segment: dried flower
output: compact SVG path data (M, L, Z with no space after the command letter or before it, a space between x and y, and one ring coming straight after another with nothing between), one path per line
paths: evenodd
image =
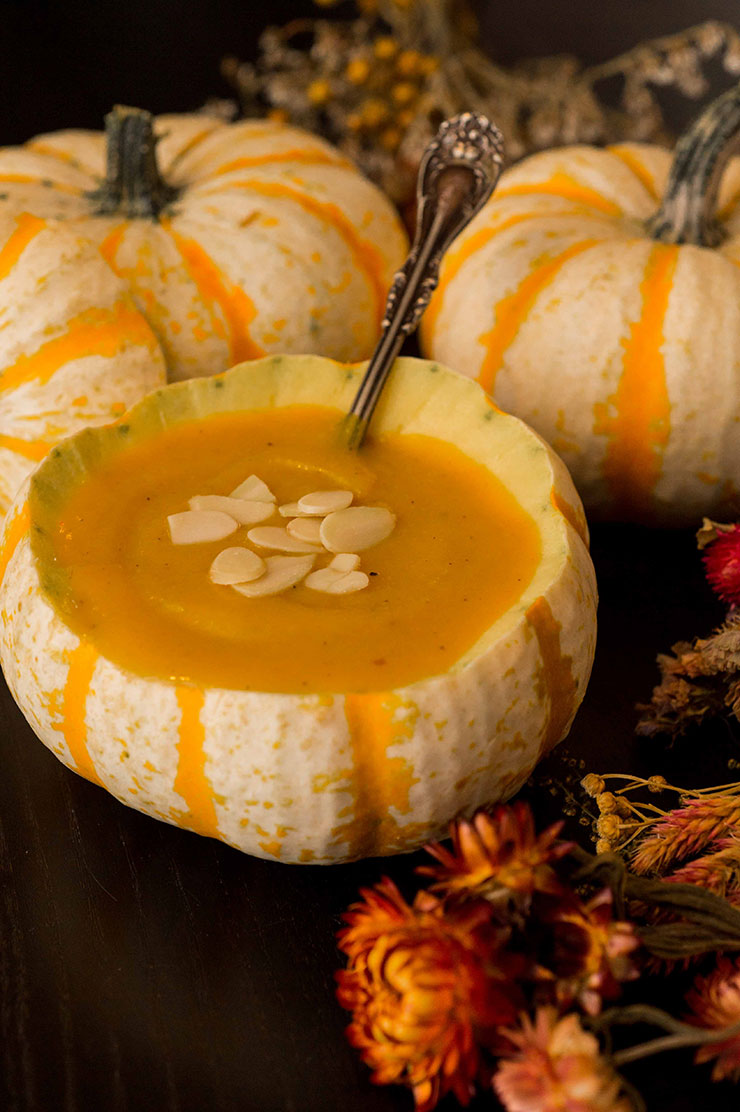
M525 913L535 892L558 895L563 887L552 865L572 850L572 843L557 840L563 824L559 821L537 836L531 810L525 803L518 802L511 806L500 806L490 814L480 810L471 822L460 820L452 826L453 852L435 843L426 849L440 862L439 866L421 867L418 872L435 878L431 890L447 895L482 896L503 915L513 908Z
M740 605L740 523L730 526L717 526L717 533L714 539L704 547L703 560L707 580L720 599L732 606Z
M552 924L552 972L555 978L554 987L556 996L561 1006L569 1006L575 1000L590 1014L598 1014L603 1000L616 998L620 994L622 983L636 978L640 974L634 958L640 944L632 923L612 919L612 892L605 889L585 904L574 901L572 906L559 910Z
M588 795L595 798L605 790L605 780L600 776L593 773L588 773L581 781L581 786Z
M441 902L427 900L424 909L409 906L391 881L386 879L374 889L363 890L364 901L353 906L344 917L348 925L339 935L339 946L349 958L348 968L338 974L338 1000L354 1014L347 1035L371 1069L376 1083L404 1083L412 1088L418 1112L428 1112L446 1092L452 1092L463 1105L469 1101L480 1065L478 1040L488 1038L499 1024L512 1022L519 997L504 975L499 935L491 928L489 907L481 901L471 902L460 908L444 910Z
M740 958L732 959L720 955L716 968L707 976L697 977L686 998L692 1013L692 1020L705 1028L720 1030L740 1023ZM715 1060L712 1076L713 1080L730 1079L736 1081L740 1080L740 1029L734 1036L699 1048L695 1059L697 1063Z
M654 87L672 85L687 97L698 97L706 91L701 67L708 58L722 53L726 70L736 73L740 57L740 37L730 25L714 21L639 46L607 62L584 68L570 55L535 59L507 68L497 65L476 45L476 24L462 0L356 0L356 19L295 20L284 28L269 28L260 39L261 56L255 66L227 58L222 71L236 90L246 115L262 114L276 108L287 113L291 122L321 133L334 142L401 205L412 199L418 161L442 118L470 108L492 114L504 133L509 159L562 143L666 139L666 131ZM361 99L368 94L382 101L396 126L362 124ZM598 98L602 84L616 79L624 84L620 109L607 108ZM330 8L335 0L317 0L321 8Z
M681 868L664 877L668 882L693 884L712 891L734 903L740 898L740 838L723 838L714 843L714 851L689 862Z
M542 1007L538 1009L533 1023L528 1016L522 1016L520 1028L504 1032L517 1052L502 1060L493 1079L495 1092L508 1112L630 1112L633 1104L621 1094L622 1082L601 1055L596 1037L583 1029L577 1015L573 1014L560 1018L554 1008Z
M727 793L710 797L699 796L687 800L682 806L671 811L651 827L651 833L640 841L632 857L632 869L639 874L654 873L663 874L668 866L696 854L718 839L728 835L740 835L740 795Z

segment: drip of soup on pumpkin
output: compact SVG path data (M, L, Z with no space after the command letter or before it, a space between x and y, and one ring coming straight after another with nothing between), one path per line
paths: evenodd
M396 688L449 670L524 592L540 559L539 533L533 520L493 474L452 445L430 436L390 433L369 437L359 454L347 451L338 434L339 411L323 407L298 406L214 415L170 427L121 448L76 487L65 504L52 545L60 585L53 599L69 626L113 662L140 675L217 687L274 692L361 692ZM252 542L248 533L270 540L264 528L284 530L291 516L278 510L314 492L351 491L354 507L380 507L394 515L392 531L339 567L362 571L361 588L339 593L310 587L310 574L329 566L337 554L322 547L318 517L306 576L277 593L254 597L213 579L214 562L227 547L249 549L268 562L276 556L301 557ZM249 476L257 476L276 499L261 522L239 524L226 538L177 544L168 520L188 511L193 497L231 495Z

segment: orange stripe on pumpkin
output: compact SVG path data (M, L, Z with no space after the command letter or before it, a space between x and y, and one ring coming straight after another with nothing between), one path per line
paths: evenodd
M242 289L235 285L227 286L219 269L200 244L194 240L184 238L173 231L170 225L163 222L163 226L169 231L182 257L190 276L197 287L202 300L211 313L214 303L219 306L227 323L230 361L235 363L258 358L266 353L250 338L249 327L257 315L252 301ZM214 331L218 335L220 320L214 316Z
M615 146L610 146L606 149L627 167L638 180L652 198L657 201L661 199L652 176L644 164L637 156L636 152Z
M578 510L561 496L554 486L551 488L550 499L552 505L566 520L576 532L587 547L589 547L589 541L587 525L583 512Z
M493 225L479 229L467 238L461 246L445 255L441 270L439 282L426 312L422 318L421 333L424 343L428 348L431 344L435 327L443 306L444 295L449 286L457 276L464 264L494 238L511 227L533 219L550 219L572 214L565 212L552 212L544 213L535 211L516 214Z
M44 458L53 445L50 443L40 440L35 440L29 441L8 435L0 434L0 449L2 449L13 452L31 461L38 462Z
M515 339L520 328L532 309L539 295L571 259L598 244L599 240L592 238L573 244L560 254L545 261L537 261L535 268L512 293L501 299L494 307L494 326L490 331L480 335L478 342L486 347L486 353L477 380L487 392L493 393L496 375L501 366L505 352Z
M322 151L308 151L300 149L289 149L268 154L251 156L243 156L227 162L205 175L205 180L237 170L251 168L259 166L289 162L299 163L305 165L331 165L348 168L352 165L347 159Z
M544 597L539 597L526 611L526 619L536 635L542 660L541 678L549 703L549 714L541 745L540 755L547 753L563 736L575 712L576 706L577 687L572 670L572 657L563 654L560 641L561 624L554 618L550 605Z
M222 188L244 188L264 196L292 201L324 223L331 225L343 240L353 257L358 268L366 274L372 287L375 303L375 316L379 328L385 311L386 293L385 267L382 256L375 245L359 236L355 227L337 204L319 200L283 183L267 183L256 180L223 183Z
M27 534L30 528L30 516L28 502L24 502L6 524L0 549L0 583L1 585L8 566L20 542Z
M156 340L144 317L128 301L118 301L110 308L88 309L70 321L67 332L43 344L32 354L22 356L0 373L0 392L13 389L32 380L45 384L62 367L71 361L90 356L112 358L131 344L142 344L151 349L156 348Z
M127 221L115 227L103 240L100 245L99 249L105 260L115 273L120 276L121 272L116 264L116 256L122 239L129 225Z
M15 183L27 184L31 183L37 186L41 187L47 179L43 179L35 175L8 173L10 174L0 174L0 183L16 184ZM48 183L49 188L63 192L76 195L80 195L82 191L80 188L50 180Z
M87 748L86 703L99 654L92 644L84 640L67 653L68 665L68 672L62 695L61 710L61 729L75 766L75 771L93 783L102 784Z
M181 714L178 733L179 737L177 746L178 762L173 788L184 800L189 811L180 824L201 834L218 838L219 834L212 789L205 774L206 758L204 749L205 729L202 719L202 712L205 700L203 691L192 686L178 685L174 691Z
M612 496L620 507L631 512L644 512L649 509L652 492L660 476L663 455L670 433L670 401L667 389L663 348L665 340L664 324L679 253L678 245L656 244L651 251L641 285L642 307L638 319L632 323L629 336L622 341L624 349L622 373L615 392L605 403L598 403L594 409L594 432L609 437L603 468Z
M16 217L16 227L0 250L0 280L5 279L16 264L29 244L46 226L46 221L24 211Z
M388 812L391 807L404 815L410 811L410 789L419 779L413 775L413 769L403 756L388 757L389 746L412 736L415 719L405 714L397 719L396 712L407 705L399 697L390 693L364 693L345 695L345 712L351 740L353 765L352 782L354 795L353 818L333 832L335 841L349 842L351 856L383 855L401 848L414 837L416 826L400 829L397 820Z
M596 190L583 185L570 176L562 172L556 172L550 178L539 182L516 184L496 190L496 200L508 197L543 194L555 196L594 208L608 215L617 217L623 215L623 210L614 202L606 198Z

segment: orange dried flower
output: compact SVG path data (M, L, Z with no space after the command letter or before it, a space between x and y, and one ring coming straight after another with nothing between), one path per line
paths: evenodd
M555 977L555 992L560 1004L566 1006L577 1000L588 1014L598 1014L604 999L612 999L620 994L622 983L636 978L640 974L634 959L640 944L632 923L612 919L612 892L606 888L586 904L576 903L557 912L553 925L553 950L552 971Z
M376 1083L403 1083L412 1088L418 1112L429 1112L443 1095L451 1091L461 1103L468 1104L480 1067L478 1040L489 1040L498 1024L513 1022L519 1002L518 990L504 976L499 934L491 928L489 907L480 901L451 911L427 896L423 907L408 905L394 884L386 878L376 888L362 891L363 902L354 905L344 917L348 925L338 936L340 947L349 958L348 968L338 974L338 1001L354 1015L346 1033L352 1045L359 1049Z
M494 1089L507 1112L631 1112L632 1103L619 1093L623 1085L605 1059L601 1057L597 1038L583 1029L577 1014L570 1014L560 1018L554 1007L537 1008L534 1022L527 1016L522 1016L520 1028L504 1032L517 1052L503 1059L493 1079Z
M494 906L504 909L513 904L521 911L527 911L535 891L559 896L564 889L552 865L572 849L572 843L557 841L563 823L558 822L537 836L531 809L520 801L511 806L500 806L491 813L479 811L471 821L458 820L452 827L453 852L436 843L425 848L440 862L439 866L421 867L417 872L434 878L433 890L445 895L481 896Z
M632 859L632 869L639 874L653 872L662 873L667 866L690 857L725 835L740 834L740 795L727 794L704 798L689 799L684 805L671 811L660 821L651 826L651 833L639 842Z
M740 1023L740 958L732 959L720 955L716 968L707 976L697 977L686 998L692 1012L691 1019L704 1028L720 1030ZM701 1047L697 1051L695 1060L698 1064L716 1059L711 1075L713 1080L730 1079L736 1081L740 1080L740 1029L736 1034L726 1039Z

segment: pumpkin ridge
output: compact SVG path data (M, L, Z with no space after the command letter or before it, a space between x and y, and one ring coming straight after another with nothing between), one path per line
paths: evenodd
M7 568L18 546L24 537L28 535L30 527L30 509L27 499L14 513L12 517L6 524L0 548L0 584L2 584Z
M573 243L562 252L544 262L538 261L535 267L512 292L499 300L493 307L494 324L492 329L480 335L477 341L487 349L477 380L486 392L493 393L496 375L502 363L505 351L514 341L521 326L531 311L539 295L571 259L602 242L598 239L592 238Z
M62 718L62 732L77 772L85 778L103 787L87 748L86 702L99 656L93 645L82 639L76 647L68 651L68 673L63 690L61 710Z
M665 378L664 339L664 323L678 259L678 245L655 244L650 253L641 285L642 305L638 318L632 323L629 336L622 341L624 350L622 374L613 395L604 403L595 407L594 431L609 436L604 463L604 474L612 494L619 505L639 511L648 509L651 494L660 476L662 455L670 435L670 405ZM615 412L611 416L608 411L612 406Z
M205 835L218 838L219 834L212 789L206 777L205 770L206 758L204 750L205 732L202 716L205 700L203 690L187 685L176 685L175 694L180 713L177 748L178 762L173 789L184 799L187 809L186 816L178 816L178 824Z
M183 261L205 304L210 307L215 302L220 307L228 328L229 362L233 364L262 357L266 352L250 337L249 326L256 316L256 310L253 303L244 290L235 285L228 288L217 265L198 242L179 235L166 220L161 225L171 236ZM214 333L220 333L214 318Z
M11 234L0 250L0 280L7 278L28 245L47 225L46 221L26 212L21 212L16 218L16 228Z
M111 358L119 353L127 344L143 344L153 349L156 345L156 339L142 314L127 299L117 301L111 308L86 310L70 321L67 330L61 335L44 343L29 355L24 354L0 372L0 393L13 389L19 385L34 380L45 384L64 363L94 355Z
M653 180L647 169L633 151L618 145L611 145L606 148L609 153L615 157L627 167L643 186L654 201L658 201L660 197Z
M604 197L596 190L581 184L564 172L556 172L548 179L531 184L522 183L498 189L495 196L496 201L509 197L543 194L551 195L599 209L608 216L619 217L624 215L622 208Z
M575 712L577 704L577 685L572 672L572 658L562 653L560 638L561 625L555 618L547 599L543 596L536 600L525 612L526 620L534 631L538 643L542 661L543 679L550 703L548 719L541 744L539 759L552 749L564 734Z
M251 190L264 196L282 198L292 201L317 218L335 229L348 247L359 269L368 277L375 300L375 318L379 329L385 311L386 293L385 268L380 254L373 244L361 237L354 226L335 203L319 200L283 183L244 180L226 183L211 192L219 192L231 188L241 188Z

